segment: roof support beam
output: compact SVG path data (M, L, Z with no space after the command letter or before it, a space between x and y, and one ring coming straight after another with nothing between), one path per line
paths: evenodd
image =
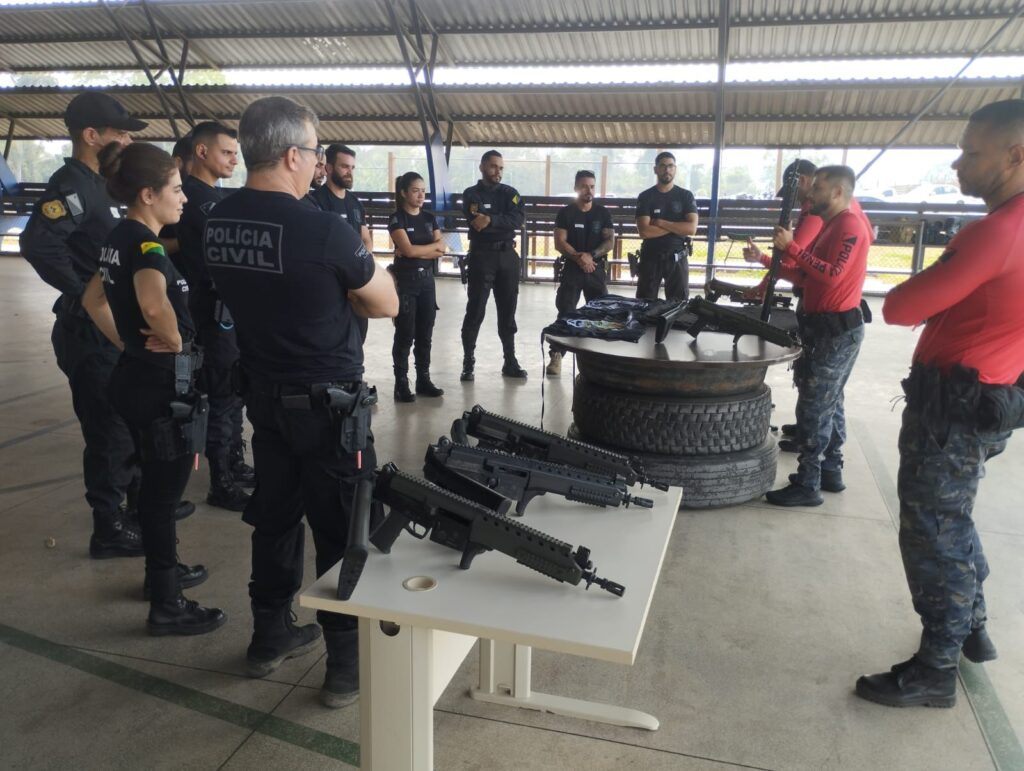
M1015 13L1002 24L999 28L952 78L925 103L915 116L910 119L892 138L861 170L857 175L857 179L864 175L884 153L894 145L961 77L971 65L991 47L1013 22L1017 20L1024 12L1024 4L1022 4Z
M109 6L107 0L100 0L100 4L107 12L112 21L121 34L124 41L128 46L145 73L164 110L175 139L180 139L181 135L174 117L174 110L159 84L143 58L138 48L132 39L127 29L123 26L114 9Z
M177 73L172 64L158 26L149 6L147 0L142 0L142 6L151 30L154 35L162 61L176 91L182 109L190 126L194 126L196 122L192 115L187 98L182 87L182 81L187 64L188 44L188 38L184 39L183 51Z

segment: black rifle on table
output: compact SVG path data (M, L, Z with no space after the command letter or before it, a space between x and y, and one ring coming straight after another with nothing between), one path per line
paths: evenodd
M711 302L715 302L722 297L726 297L732 302L745 305L761 305L764 300L747 296L746 292L751 288L714 279L710 279L705 286L705 299ZM775 294L773 298L773 305L778 308L789 309L792 303L792 297Z
M452 423L451 436L456 443L468 444L468 436L476 437L479 446L537 460L567 465L589 472L619 476L628 484L649 484L657 489L668 490L668 485L650 480L645 474L640 458L611 451L550 432L489 412L478 404Z
M373 479L365 478L359 480L356 487L353 510L348 533L348 540L339 571L337 594L339 600L349 600L363 571L368 555L369 535L373 511Z
M570 466L526 458L491 449L454 443L443 436L437 444L428 446L426 463L438 463L479 482L516 502L516 513L521 515L534 497L550 492L564 497L568 500L604 507L633 505L644 508L653 508L653 500L627 494L625 481L617 475L584 471Z
M744 335L755 335L767 341L783 347L800 346L799 336L794 332L785 330L734 310L717 305L702 298L696 297L687 302L685 310L698 318L686 329L695 339L700 332L710 326L716 331L733 335L733 346Z
M791 223L792 210L795 204L798 190L799 174L795 163L793 169L783 180L783 193L778 226L788 229ZM773 246L771 262L767 274L767 282L764 297L761 308L760 320L765 323L769 322L775 295L775 287L783 255L783 251Z
M388 463L378 472L374 489L374 499L389 508L389 514L370 536L371 542L384 553L389 553L392 545L403 530L420 539L428 537L431 541L462 552L459 568L468 569L476 556L486 551L495 550L514 558L517 562L558 581L576 585L584 581L588 590L592 583L620 597L626 589L621 585L599 577L590 559L590 550L580 545L574 552L571 545L424 480L403 473L393 464Z

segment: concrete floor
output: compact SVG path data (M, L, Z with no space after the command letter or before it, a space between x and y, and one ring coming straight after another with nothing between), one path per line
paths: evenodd
M988 585L990 628L1002 656L985 667L963 664L958 706L950 710L895 710L863 702L851 693L857 675L882 670L913 653L918 635L897 549L895 478L899 406L889 406L908 364L916 333L872 324L846 396L851 425L845 494L829 495L821 508L778 510L758 501L727 509L680 513L635 667L629 668L536 651L533 685L548 692L612 702L654 713L662 727L653 733L486 705L467 698L478 665L472 653L436 707L436 765L445 769L1023 769L1024 701L1024 532L1019 503L1024 497L1021 440L991 464L975 512L993 571ZM179 528L182 559L207 564L212 577L190 595L226 609L230 623L209 637L158 640L145 635L141 560L91 561L86 554L90 523L80 479L81 440L64 378L56 368L49 342L53 294L19 258L0 261L0 768L342 768L358 762L358 708L324 711L315 699L325 668L322 655L293 660L262 682L245 678L242 661L250 632L247 596L249 531L234 514L203 505ZM475 403L532 422L541 417L539 330L554 316L551 286L525 286L520 297L521 359L533 376L525 385L502 381L492 306L481 341L477 382L458 383L463 289L454 281L440 283L434 374L446 398L397 407L390 399L390 323L372 322L367 353L367 379L380 385L383 398L374 421L380 459L411 467L421 462L423 444L445 432L454 416ZM564 431L570 421L571 379L568 363L562 380L546 382L547 426ZM777 368L768 373L778 410L775 422L789 422L795 398L786 370ZM205 465L188 486L191 501L204 501L207 483ZM781 456L779 480L796 468L792 456Z

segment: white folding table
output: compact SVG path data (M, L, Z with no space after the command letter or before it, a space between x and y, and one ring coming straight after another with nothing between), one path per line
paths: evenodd
M336 599L338 568L334 567L299 597L301 606L359 616L361 768L391 771L427 771L433 767L433 707L475 643L480 638L480 683L470 694L474 699L651 730L658 729L658 719L636 710L540 693L531 689L531 647L624 664L633 664L681 498L680 488L664 492L648 487L630 492L655 499L655 508L597 508L547 495L536 498L528 506L523 522L570 544L590 547L599 575L627 587L621 599L593 585L590 589L559 583L493 551L478 555L469 571L459 570L457 551L402 533L387 556L372 548L358 587L347 602ZM417 591L417 586L434 582L434 588Z

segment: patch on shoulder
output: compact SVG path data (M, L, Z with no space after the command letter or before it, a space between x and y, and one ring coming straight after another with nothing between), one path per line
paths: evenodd
M41 211L44 216L49 219L54 220L60 219L67 216L68 212L63 202L57 199L45 202L41 206Z
M157 242L143 242L140 246L141 253L144 255L153 254L165 255L165 251L163 245Z

